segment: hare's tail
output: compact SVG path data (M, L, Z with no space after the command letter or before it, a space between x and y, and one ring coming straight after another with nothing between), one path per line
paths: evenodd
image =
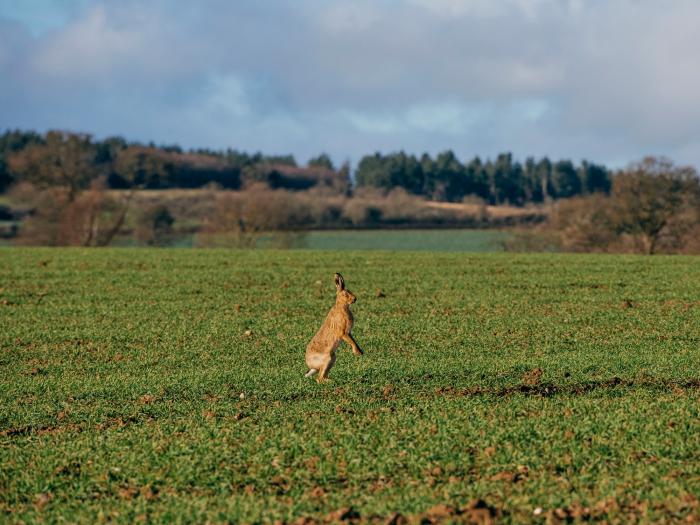
M311 377L318 372L318 369L312 368L305 374L305 377L309 378Z

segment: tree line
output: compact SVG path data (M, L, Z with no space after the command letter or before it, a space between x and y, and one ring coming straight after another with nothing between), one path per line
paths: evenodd
M337 168L328 155L322 154L300 167L293 155L275 156L232 150L197 149L185 151L177 145L160 145L129 142L118 136L95 141L90 135L60 131L50 131L44 134L28 131L13 130L0 134L0 192L15 183L28 182L39 187L66 186L73 193L89 188L92 181L101 177L109 189L141 188L148 189L195 188L213 184L229 189L239 189L249 184L262 182L274 189L303 190L319 185L347 195L353 188L371 188L389 191L399 187L412 194L439 201L459 202L466 197L475 196L490 204L521 205L596 193L610 193L612 174L605 166L585 161L577 165L573 161L527 158L522 164L509 153L500 154L493 160L476 157L467 162L460 161L453 151L445 151L433 157L426 153L418 157L404 152L366 155L359 162L353 175L348 162Z
M115 189L141 188L148 189L197 188L212 184L228 189L238 189L247 182L267 182L272 188L304 189L314 184L336 182L327 180L348 177L349 171L333 169L330 159L324 155L310 161L307 169L300 169L292 155L274 156L257 153L251 154L230 149L220 151L204 149L184 151L177 145L160 146L127 141L120 137L112 137L99 141L86 134L52 131L42 134L31 131L13 130L0 134L0 192L15 183L28 182L39 187L66 186L73 192L88 188L93 180L103 178L108 188Z
M300 167L292 156L269 156L232 151L183 150L176 146L128 143L119 137L96 141L87 135L55 131L43 133L12 131L0 135L0 189L12 188L7 197L13 207L0 206L0 221L6 221L0 235L23 244L105 246L126 232L144 244L160 244L174 233L175 222L211 243L230 242L246 245L267 232L295 232L312 228L441 226L482 227L507 225L491 214L487 204L524 204L552 201L548 206L509 210L518 214L536 212L532 217L511 217L512 225L529 226L527 231L513 237L513 249L658 253L700 253L700 179L694 167L678 166L663 158L646 158L612 174L606 167L585 161L576 166L572 161L528 158L522 165L508 153L483 161L477 157L464 164L451 151L417 157L403 152L363 156L352 176L348 163L336 169L328 155L321 155ZM140 188L191 188L209 185L206 192L185 192L188 201L179 202L168 193L134 192ZM464 201L468 206L444 206L432 201ZM244 190L235 192L217 191L220 187Z
M586 161L577 166L570 160L551 161L547 156L537 160L529 156L523 164L513 159L512 153L502 153L493 160L482 161L478 156L463 164L451 150L437 155L433 160L427 153L419 157L402 152L386 155L376 154L362 158L356 172L356 183L358 187L371 186L389 189L401 187L412 193L440 201L460 201L466 197L473 195L481 198L490 204L503 204L520 205L601 192L608 193L611 187L611 174L606 167Z

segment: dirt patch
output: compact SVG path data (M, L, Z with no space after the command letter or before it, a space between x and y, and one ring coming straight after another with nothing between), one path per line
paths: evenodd
M540 384L543 373L542 368L535 368L529 371L528 371L523 374L522 381L523 385L532 386L536 386Z
M487 525L495 523L505 516L505 512L490 505L482 499L475 499L463 507L442 503L435 505L421 513L415 514L403 514L397 511L385 516L375 515L362 516L354 507L343 507L332 512L321 518L315 518L307 516L300 517L293 521L290 525L321 525L337 523L348 523L360 525L369 524L400 525L418 524L425 525L448 523L461 523ZM278 524L283 525L283 521Z
M80 432L81 428L77 425L73 424L62 426L58 426L48 425L39 427L31 425L7 429L0 431L0 437L18 437L30 435L55 435L64 432L73 431Z
M0 437L18 437L30 435L35 435L39 436L46 435L54 435L69 432L81 432L90 429L94 429L100 431L108 429L121 428L134 423L152 421L152 419L141 420L132 416L127 417L118 417L108 419L102 423L96 425L80 424L71 423L59 426L53 425L46 425L42 426L30 425L0 430ZM56 416L58 420L64 419L65 415L61 417Z
M128 425L139 422L139 419L133 416L129 416L127 417L121 417L111 418L102 423L98 424L95 428L98 430L102 430L116 428L122 428Z
M557 395L578 395L600 390L610 390L618 388L630 388L654 390L675 393L681 391L696 390L700 389L700 379L695 379L684 381L668 381L661 379L648 378L633 380L628 380L614 377L609 379L583 382L567 385L556 385L551 383L523 384L499 388L475 387L458 388L450 386L438 387L435 391L436 395L455 397L481 396L504 397L519 395L550 397Z
M392 384L388 384L383 388L382 392L382 396L384 400L395 400L396 398L395 392L395 388Z
M491 476L490 481L501 481L509 483L518 483L527 480L529 475L529 471L528 466L520 465L513 471L503 471Z
M605 499L588 506L574 500L568 506L546 509L537 506L532 512L531 518L533 522L554 524L599 521L613 517L612 523L635 523L648 520L650 510L661 511L664 515L678 517L678 522L691 523L700 523L698 512L700 505L698 498L690 494L685 495L663 502L653 503L631 499L619 500L612 498ZM321 517L302 516L288 523L292 525L314 525L347 524L360 525L371 524L394 525L433 525L453 523L488 525L508 521L510 512L494 506L482 499L474 499L464 506L442 503L437 504L419 513L413 514L396 512L386 515L362 515L356 508L349 506L340 508ZM278 521L276 525L286 525L286 522Z
M36 495L33 501L34 506L37 511L41 512L46 505L53 499L53 493L49 492L45 493L41 493Z
M148 394L143 394L139 399L139 403L142 404L150 404L154 403L156 399L154 395Z
M589 506L584 505L578 502L573 502L568 506L555 508L537 514L545 518L547 523L566 523L588 521L600 521L612 514L619 516L619 522L634 523L648 519L649 503L643 501L633 500L619 501L614 498L608 498ZM655 508L671 514L684 514L697 508L697 499L691 496L678 502L677 507L671 502L657 504ZM695 523L695 515L689 514L683 522L689 523Z
M327 493L325 489L321 486L317 486L313 488L308 492L308 496L313 499L318 499L325 498L325 497Z

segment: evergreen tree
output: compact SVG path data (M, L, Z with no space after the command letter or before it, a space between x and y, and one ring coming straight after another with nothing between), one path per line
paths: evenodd
M560 160L554 164L552 171L552 183L556 198L568 198L580 194L582 189L581 181L577 172L572 162L568 160Z
M325 168L332 171L336 171L332 162L332 161L328 155L323 153L317 157L313 158L308 161L308 167L318 167Z
M491 167L491 172L490 176L492 180L493 198L494 202L498 204L506 203L515 204L520 204L523 200L522 178L523 178L521 165L513 161L511 153L498 154L499 155Z
M438 200L456 201L461 199L464 195L468 185L466 179L466 170L451 150L439 154L435 160L434 166L435 188L432 195L433 199Z
M480 158L476 156L468 163L465 169L466 173L466 178L469 185L467 189L465 190L464 195L475 195L485 200L489 200L490 195L489 188L489 176Z
M4 154L0 153L0 192L4 191L9 187L13 180L9 172L4 158Z
M579 177L582 182L583 191L586 193L592 193L599 192L607 194L611 191L611 178L607 169L603 166L597 165L583 160L580 168L579 169Z
M543 157L537 164L535 168L535 175L536 179L539 183L543 201L547 201L553 197L554 197L554 191L552 185L552 163L547 157Z

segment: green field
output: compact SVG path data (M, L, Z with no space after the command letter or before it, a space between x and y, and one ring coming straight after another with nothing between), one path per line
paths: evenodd
M486 252L503 251L503 243L512 235L505 231L482 229L426 229L420 230L379 229L375 230L324 230L303 232L278 236L264 235L257 241L257 247L262 249L280 247L300 249L347 251L358 250L433 251L468 252ZM177 248L191 247L197 242L192 234L173 238L170 245ZM133 239L128 239L123 242L127 245L133 245Z
M334 231L312 231L304 238L303 247L308 249L331 250L387 250L410 251L442 251L475 252L502 251L501 241L509 237L507 233L494 230L434 229L427 230L356 230Z
M415 522L484 519L520 523L599 519L610 523L682 522L699 514L700 466L700 258L666 257L430 253L109 249L0 249L0 522L264 522L309 517L323 522L355 515L355 520L383 523L397 511ZM357 297L355 335L366 355L358 359L342 346L328 385L305 379L304 348L333 302L332 274L339 270Z

